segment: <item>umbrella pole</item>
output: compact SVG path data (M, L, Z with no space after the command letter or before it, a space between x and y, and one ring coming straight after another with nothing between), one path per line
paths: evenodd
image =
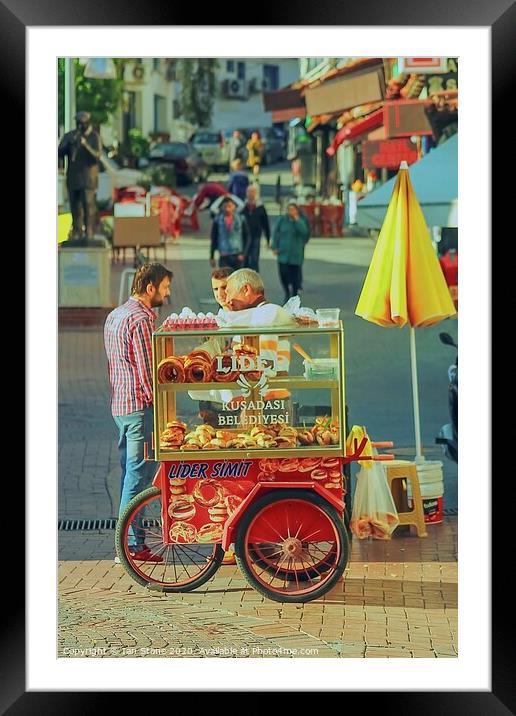
M410 326L410 342L411 364L412 383L413 395L413 403L414 419L415 433L416 453L415 462L424 462L425 458L422 453L421 442L420 417L419 410L419 396L418 391L417 368L416 343L415 338L415 331L414 327Z

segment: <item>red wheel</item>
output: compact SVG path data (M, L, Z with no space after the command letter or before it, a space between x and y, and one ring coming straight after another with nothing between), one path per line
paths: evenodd
M293 580L306 581L328 571L333 565L335 554L335 544L330 542L318 545L318 550L319 554L315 554L315 562L313 565L300 570L293 567L279 569L275 560L276 544L272 543L254 544L251 548L252 555L258 565L263 566L271 573L277 574L280 579L284 577L288 580ZM302 549L308 551L306 553L315 552L312 545L307 542L302 542Z
M297 489L278 489L267 493L250 506L239 525L235 546L237 563L251 585L270 599L283 602L305 602L318 598L327 592L341 577L348 561L349 545L342 517L332 505L316 493Z
M161 509L162 505L160 488L151 487L133 498L118 521L115 538L116 550L122 564L134 580L143 586L153 587L165 592L183 592L190 591L202 585L214 575L223 560L224 552L220 544L170 544L163 541ZM129 540L145 546L146 550L135 559L134 552L129 547Z

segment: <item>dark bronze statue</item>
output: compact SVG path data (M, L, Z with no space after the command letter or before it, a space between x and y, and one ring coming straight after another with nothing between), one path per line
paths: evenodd
M77 128L65 134L60 143L58 149L59 158L67 157L68 161L66 178L69 201L73 220L71 239L93 239L96 217L96 192L98 185L99 162L101 155L101 142L99 134L91 127L91 117L89 112L82 111L77 113L76 118Z

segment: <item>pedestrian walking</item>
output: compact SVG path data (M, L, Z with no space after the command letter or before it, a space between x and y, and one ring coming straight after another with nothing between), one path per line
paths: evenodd
M68 161L67 166L66 179L68 195L72 217L72 232L70 238L75 239L93 239L96 217L96 192L98 185L99 162L101 154L101 142L99 134L91 127L91 116L89 112L77 112L76 118L77 128L65 134L58 147L58 157L62 159L66 156Z
M246 220L242 215L236 212L236 202L229 197L223 199L221 211L214 217L211 232L210 263L211 267L215 268L215 252L219 253L219 267L229 266L234 269L240 268L243 264L249 248L249 233Z
M243 201L246 201L246 192L249 185L249 178L247 172L243 171L244 165L240 159L235 159L231 164L231 168L232 170L229 176L228 186L228 190L230 193L235 195Z
M209 208L211 208L212 204L220 197L227 195L227 191L223 184L216 182L206 182L201 186L199 190L192 198L187 208L190 214L194 209L203 210Z
M306 218L299 210L295 203L289 203L287 207L287 214L280 217L274 229L272 238L271 247L278 258L278 265L280 280L285 292L285 303L290 297L298 295L301 276L301 269L304 259L304 249L310 235L309 225Z
M229 165L231 166L232 162L237 159L242 160L245 146L245 138L239 130L234 130L231 137L229 144Z
M264 151L264 145L260 137L259 132L253 131L246 145L248 154L247 159L247 164L252 171L254 177L258 177L261 163Z
M250 236L249 247L246 259L245 266L259 273L259 266L260 246L262 234L264 233L268 247L270 244L270 227L267 212L265 208L259 199L258 186L252 185L247 188L246 197L246 202L242 213L246 220Z
M151 445L153 425L152 335L156 316L152 309L161 306L170 293L172 272L159 263L149 263L140 267L134 278L131 295L127 302L112 311L107 317L104 328L104 341L108 362L109 377L111 388L111 410L118 432L118 445L121 469L119 516L121 516L130 500L149 486L156 471L156 463L144 459L144 443ZM145 544L143 529L130 530L127 540L133 557L147 561L162 562L162 557L153 554Z

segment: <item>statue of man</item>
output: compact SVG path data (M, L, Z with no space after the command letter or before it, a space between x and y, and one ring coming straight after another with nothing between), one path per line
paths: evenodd
M67 174L67 187L73 223L71 239L92 239L94 234L96 215L96 192L98 185L99 160L101 155L101 142L99 134L91 127L91 116L89 112L82 111L77 113L76 118L77 128L65 134L58 147L58 158L68 157Z

